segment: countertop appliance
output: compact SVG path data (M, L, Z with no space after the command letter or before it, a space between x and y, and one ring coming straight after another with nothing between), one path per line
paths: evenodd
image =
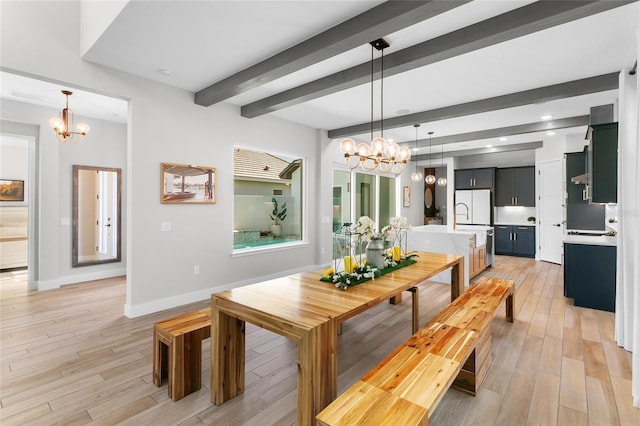
M485 189L479 190L455 190L455 206L454 210L455 218L455 223L460 224L491 225L491 207L490 190Z

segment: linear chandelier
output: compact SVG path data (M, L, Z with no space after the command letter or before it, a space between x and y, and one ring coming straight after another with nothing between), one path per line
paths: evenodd
M66 103L65 107L62 111L62 117L53 117L49 120L49 124L54 131L59 141L62 143L69 141L73 143L79 143L83 141L90 129L88 124L83 122L77 124L75 128L76 131L71 131L69 127L73 125L73 114L69 108L69 97L73 92L66 90L62 90L62 92L66 97ZM74 135L78 135L80 139L74 139ZM69 120L71 114L71 123Z
M381 38L371 42L371 140L370 144L362 143L356 145L355 141L350 138L343 139L340 143L339 149L344 155L347 164L352 170L359 166L365 171L374 171L380 174L391 173L397 176L403 172L412 153L407 145L401 147L396 143L385 139L383 135L383 98L384 92L383 87L384 73L384 49L390 45L385 39ZM374 102L374 48L381 52L380 69L380 137L374 138L374 122L373 118ZM357 161L353 165L352 159L356 157Z

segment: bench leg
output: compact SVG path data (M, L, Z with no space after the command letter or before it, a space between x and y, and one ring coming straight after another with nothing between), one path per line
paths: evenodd
M419 322L419 295L417 287L412 287L407 290L412 293L412 333L415 334L420 327Z
M168 354L166 342L161 338L159 333L153 333L153 384L157 386L162 386L162 381L167 375L167 360Z
M515 318L514 306L515 298L515 294L512 290L512 293L508 296L507 296L505 304L506 306L506 317L509 322L513 323Z
M205 339L203 330L197 330L192 332L176 337L172 346L172 353L170 356L170 364L172 369L172 373L169 377L169 396L174 402L201 388L202 354L202 341L204 337Z

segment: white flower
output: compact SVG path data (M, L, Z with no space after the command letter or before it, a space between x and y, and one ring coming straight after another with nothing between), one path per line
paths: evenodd
M372 238L376 237L376 224L372 219L367 216L361 216L356 223L354 230L357 233L361 235L361 240L364 242L370 242Z

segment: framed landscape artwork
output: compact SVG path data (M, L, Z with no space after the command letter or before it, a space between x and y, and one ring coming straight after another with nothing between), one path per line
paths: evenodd
M212 167L166 163L161 163L161 202L165 204L212 204L216 203L216 169Z
M20 202L24 201L24 180L14 180L0 179L0 201L13 201Z

